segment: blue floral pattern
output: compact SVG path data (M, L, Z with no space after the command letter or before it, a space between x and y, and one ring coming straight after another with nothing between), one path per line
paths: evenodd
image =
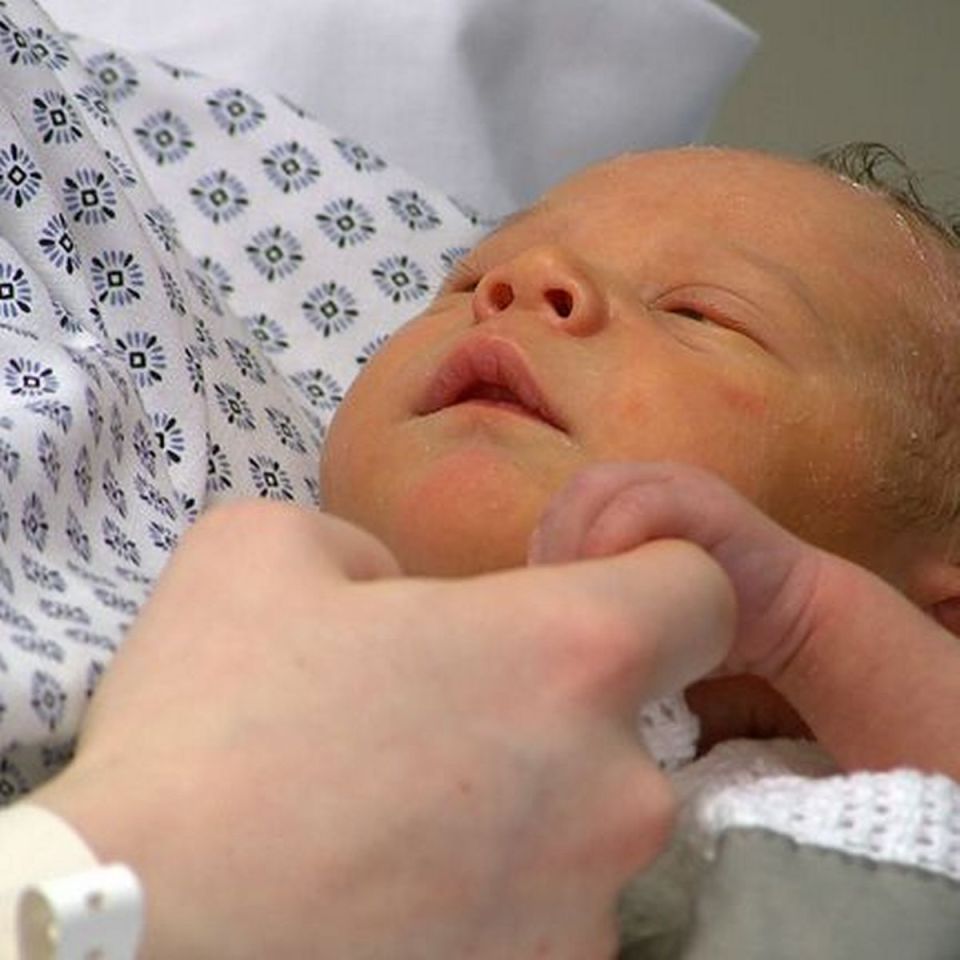
M109 100L118 101L132 95L138 86L137 71L128 59L113 51L107 51L90 57L86 62L86 69L96 80L101 90Z
M278 461L262 455L258 455L249 459L249 470L254 483L261 496L271 499L293 501L294 497L293 487L289 477Z
M289 275L299 267L303 260L302 246L299 240L289 231L278 225L261 231L255 235L245 249L253 265L264 278L271 282Z
M54 266L71 274L80 267L80 255L76 244L70 232L63 214L58 212L51 217L44 225L39 237L38 244Z
M116 217L117 196L114 186L105 173L91 168L81 168L72 175L65 178L62 191L65 205L73 221L89 225L103 224Z
M372 270L372 274L380 291L395 303L423 300L429 292L430 286L425 271L407 255L398 255L385 258Z
M342 249L346 246L354 246L370 239L376 232L373 217L367 209L352 198L341 198L327 204L321 212L316 215L317 222L323 232L338 248Z
M40 362L22 357L13 357L8 361L4 371L5 384L11 395L15 397L21 396L34 397L56 392L59 387L59 381L52 368Z
M249 203L248 192L245 186L234 176L224 169L203 175L189 191L198 209L216 224L229 221L243 212Z
M399 190L389 195L387 199L391 209L395 216L411 230L429 230L440 226L442 222L435 208L415 190Z
M83 136L82 122L75 107L61 90L49 89L40 92L33 100L33 120L43 143L69 144L79 141Z
M5 149L0 149L0 199L19 208L32 200L40 190L42 176L33 159L14 141Z
M355 296L343 286L331 281L311 289L302 305L303 312L308 322L326 337L346 330L356 319L358 315Z
M288 141L275 146L262 160L263 167L268 178L276 187L284 193L298 192L307 188L320 176L321 172L317 159L306 147L296 141Z
M340 153L341 158L358 173L369 173L382 171L387 167L383 159L360 143L350 138L338 137L332 141Z
M104 127L111 127L113 120L107 100L99 87L92 84L87 84L77 91L75 98L85 110L87 115L94 123Z
M32 290L28 279L22 266L18 264L4 263L0 262L0 315L5 319L14 319L21 315L30 313L32 308Z
M246 133L257 127L265 120L266 116L263 106L255 97L239 89L224 88L216 91L208 98L207 103L217 124L231 136Z
M134 132L143 151L157 164L174 163L183 160L194 146L193 136L190 129L184 121L169 110L162 110L146 117Z
M98 301L113 306L127 306L141 299L145 278L143 270L129 251L113 249L103 251L91 258L91 273L93 285Z
M124 337L117 338L116 343L117 350L124 358L134 383L141 388L151 387L163 381L163 372L167 366L165 352L158 336L151 332L140 330L133 330Z

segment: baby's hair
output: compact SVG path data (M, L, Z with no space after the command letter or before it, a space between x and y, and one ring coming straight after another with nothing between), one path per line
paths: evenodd
M873 141L854 141L820 151L813 158L813 163L851 183L870 189L886 197L903 211L909 213L937 234L952 247L960 249L960 215L952 211L940 210L930 203L924 195L920 176L897 151L885 144Z
M813 159L814 165L889 201L896 212L933 240L940 253L938 316L920 325L904 322L892 346L889 388L898 381L903 389L889 391L888 395L900 395L890 426L890 460L879 492L884 506L899 526L948 532L951 554L960 551L960 301L960 214L935 208L925 197L919 176L895 150L879 142L852 142L820 152Z

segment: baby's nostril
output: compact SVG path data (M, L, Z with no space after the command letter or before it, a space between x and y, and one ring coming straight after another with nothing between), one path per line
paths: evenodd
M566 318L571 315L573 308L573 297L567 290L558 289L549 289L544 293L545 298L550 304L559 317Z
M514 294L510 285L506 283L496 283L491 289L489 294L491 303L496 310L501 311L507 309L512 303L514 299Z

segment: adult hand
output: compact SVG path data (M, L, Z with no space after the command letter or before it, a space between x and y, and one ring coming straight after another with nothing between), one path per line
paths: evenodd
M95 695L73 764L32 798L71 820L103 859L127 861L139 873L147 891L146 958L406 958L601 957L615 949L614 903L623 882L657 855L672 828L673 799L668 784L638 744L634 729L636 705L713 668L725 655L734 613L729 583L714 561L692 545L665 541L618 558L450 581L404 580L383 545L343 522L299 508L253 502L215 508L188 533Z
M716 476L691 466L671 463L611 463L590 468L577 475L550 503L530 544L531 561L550 564L612 555L653 542L660 537L682 538L705 549L728 574L737 598L739 627L722 675L693 685L686 698L705 726L706 744L737 736L814 735L844 768L881 769L907 765L960 777L960 645L952 635L883 580L863 568L806 543L782 528Z

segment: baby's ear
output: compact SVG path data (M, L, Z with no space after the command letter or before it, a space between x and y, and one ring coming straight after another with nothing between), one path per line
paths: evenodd
M915 571L915 575L907 592L910 598L948 630L960 638L960 559L953 560L940 558L934 560L926 559Z

